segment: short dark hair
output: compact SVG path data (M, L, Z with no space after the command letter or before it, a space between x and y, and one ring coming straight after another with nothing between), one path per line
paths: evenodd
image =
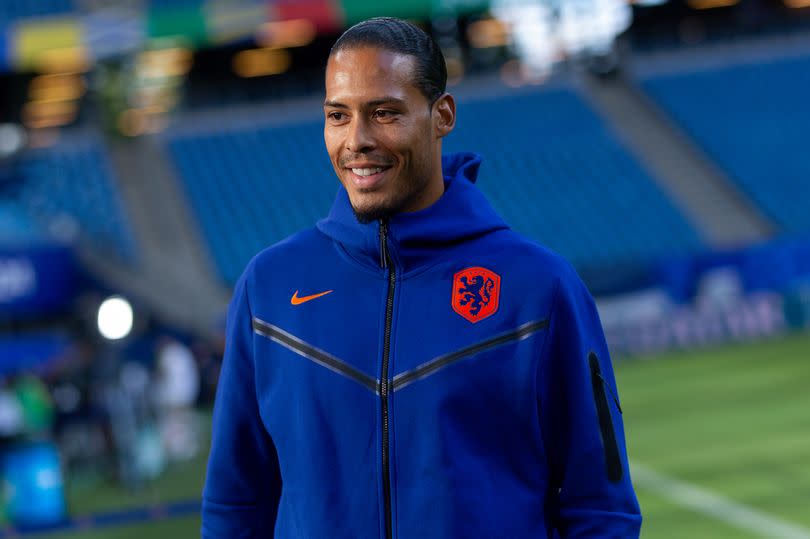
M330 57L339 51L357 47L372 46L400 54L413 56L416 60L414 83L432 105L446 90L447 72L445 60L440 48L430 35L410 22L390 17L376 17L358 23L346 30L337 40L330 51Z

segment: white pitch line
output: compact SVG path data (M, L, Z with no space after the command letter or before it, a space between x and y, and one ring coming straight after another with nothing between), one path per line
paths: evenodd
M682 506L725 522L734 527L772 539L810 539L810 529L785 521L757 509L738 503L689 483L668 477L635 462L630 466L633 482L637 485L652 491Z

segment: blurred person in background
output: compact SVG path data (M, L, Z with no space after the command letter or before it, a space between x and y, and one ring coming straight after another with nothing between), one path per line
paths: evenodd
M14 393L8 386L7 381L3 380L0 383L0 441L12 438L22 432L24 423L22 406Z
M66 510L63 488L63 473L60 455L53 438L55 411L54 403L47 386L39 376L23 372L15 374L0 383L0 477L3 487L0 497L0 522L27 525L34 525L58 521L63 518Z
M200 448L199 435L194 407L200 390L200 375L196 359L190 348L176 339L165 337L159 341L157 348L154 399L163 440L169 457L178 460L186 460L196 455Z
M219 337L215 339L198 339L192 345L192 349L198 368L200 389L197 398L196 406L203 407L208 407L213 404L216 390L224 347L219 341L223 339Z
M628 471L622 421L611 362L592 297L569 264L557 255L511 231L475 186L481 159L473 154L442 155L442 139L455 128L455 99L447 93L445 61L436 43L416 26L398 19L376 18L351 27L336 42L327 61L324 139L341 186L328 218L255 256L237 283L228 317L226 349L215 406L213 438L203 499L203 538L330 537L639 537L641 516Z
M21 408L25 434L33 438L42 437L49 437L54 423L54 405L49 390L40 378L31 374L22 374L16 378L13 385L14 391Z

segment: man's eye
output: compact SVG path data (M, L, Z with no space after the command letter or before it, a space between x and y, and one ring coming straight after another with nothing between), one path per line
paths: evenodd
M389 119L393 118L396 114L396 112L394 111L381 109L379 110L374 111L374 117L380 119Z
M341 112L332 112L328 113L328 118L333 121L341 121L344 119L345 115Z

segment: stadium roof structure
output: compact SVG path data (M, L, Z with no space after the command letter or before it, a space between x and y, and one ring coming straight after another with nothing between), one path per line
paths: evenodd
M306 20L315 31L323 33L335 32L355 22L372 16L385 15L407 18L425 18L440 15L483 12L490 6L490 0L389 0L383 7L374 0L152 0L142 9L111 7L81 13L77 11L50 15L27 16L0 22L0 71L48 71L49 66L72 61L90 64L96 60L140 50L144 44L157 39L173 40L185 47L194 48L222 45L252 38L263 31L263 24Z

